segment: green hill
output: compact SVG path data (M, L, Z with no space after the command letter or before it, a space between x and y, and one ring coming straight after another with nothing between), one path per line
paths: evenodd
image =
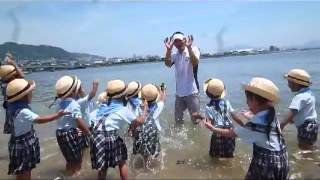
M35 60L52 58L61 59L76 59L80 57L93 56L95 55L93 55L78 53L72 53L68 52L61 48L47 45L39 45L37 46L33 45L19 44L12 42L5 42L7 43L0 44L0 57L2 60L5 56L7 52L9 52L13 54L16 58L18 58L22 60ZM100 56L96 56L94 57L98 57Z

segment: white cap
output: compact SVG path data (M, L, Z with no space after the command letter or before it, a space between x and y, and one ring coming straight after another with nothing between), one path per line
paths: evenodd
M173 40L179 39L180 40L184 40L185 36L182 34L178 33L173 36Z

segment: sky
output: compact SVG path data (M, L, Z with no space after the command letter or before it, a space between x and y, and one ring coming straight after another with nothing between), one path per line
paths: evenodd
M42 44L60 47L68 51L94 54L109 57L129 57L133 55L163 55L165 50L163 40L177 30L194 36L194 45L200 48L202 52L214 53L218 51L217 34L221 34L223 44L221 49L246 48L252 47L259 48L268 47L272 45L283 47L299 46L312 41L320 40L320 2L309 2L237 1L119 1L110 2L98 0L91 1L30 1L0 2L0 44L11 40L18 43L38 45Z

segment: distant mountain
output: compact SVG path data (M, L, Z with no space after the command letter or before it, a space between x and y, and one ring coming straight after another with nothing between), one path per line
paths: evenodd
M103 58L99 56L81 53L72 53L65 50L61 48L47 45L42 45L34 46L36 45L19 44L12 42L5 42L7 43L0 44L0 57L2 60L5 56L7 52L8 52L12 53L15 57L20 59L23 60L32 60L47 59L51 58L62 59L77 59L90 57L101 58Z

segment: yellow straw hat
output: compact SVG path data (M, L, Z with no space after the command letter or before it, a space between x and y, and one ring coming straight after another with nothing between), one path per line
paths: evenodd
M252 78L251 80L248 84L244 84L243 87L244 90L251 92L260 96L271 101L271 102L278 103L280 99L279 94L279 90L277 86L271 81L265 78L255 77L256 78Z
M121 80L112 80L107 83L107 88L106 90L108 99L109 98L119 98L125 95L126 95L127 89L126 84Z
M1 66L0 67L0 76L1 80L5 81L7 80L17 73L15 67L11 65L3 65Z
M159 96L159 92L157 87L156 86L151 84L146 84L148 85L143 86L141 90L141 98L144 99L149 102L158 101Z
M9 102L13 102L21 99L30 93L35 87L36 86L34 81L28 81L24 79L16 79L8 83L6 90L7 100Z
M98 101L99 103L103 103L107 101L107 92L105 91L101 93L100 93L98 97Z
M307 86L307 87L311 85L312 84L310 75L304 70L302 69L293 69L289 71L284 77L288 80L295 83L300 85Z
M209 79L205 81L203 86L205 94L207 91L215 97L219 97L221 98L225 97L226 93L224 83L219 79L218 79L212 78L214 79Z
M140 92L141 88L141 83L136 81L133 81L129 83L127 89L127 94L128 98L134 97L135 96Z
M78 82L78 78L75 76L63 76L57 81L55 86L56 92L58 98L63 98L67 97L76 90Z
M76 92L79 92L79 90L81 86L81 81L82 80L78 79L76 87Z

